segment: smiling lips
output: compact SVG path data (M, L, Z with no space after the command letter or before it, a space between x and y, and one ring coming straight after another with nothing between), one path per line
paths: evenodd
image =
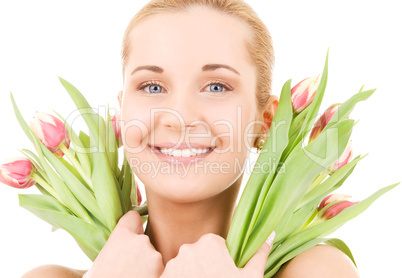
M188 145L184 143L179 145L170 143L157 144L159 145L150 146L152 151L156 154L158 158L165 162L173 164L187 164L192 163L198 160L203 159L211 153L215 147L211 147L199 144L195 144Z

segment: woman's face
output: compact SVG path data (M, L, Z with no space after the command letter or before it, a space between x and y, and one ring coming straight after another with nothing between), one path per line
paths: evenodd
M135 174L145 184L147 193L158 194L168 200L180 202L193 202L211 197L223 191L235 182L243 172L243 168L261 125L257 124L257 107L255 94L256 82L255 66L250 64L245 44L248 37L248 27L243 22L210 9L198 7L184 13L166 13L150 16L134 27L130 35L130 48L124 74L124 90L119 95L123 142L127 158ZM161 153L161 148L171 148L171 155ZM207 154L198 154L188 151L193 149L203 153L207 149Z

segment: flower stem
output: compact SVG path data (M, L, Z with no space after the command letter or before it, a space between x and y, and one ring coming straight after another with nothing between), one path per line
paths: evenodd
M315 179L310 186L307 192L309 192L315 188L327 177L329 172L328 169L326 169L320 173Z
M74 166L81 176L90 187L93 191L92 181L91 180L84 171L81 165L77 159L75 158L70 149L68 149L62 142L59 147L61 151L65 154L72 164Z
M61 198L60 197L57 193L52 186L43 179L37 173L33 173L32 176L32 178L44 188L50 194L54 197L61 203L64 205L65 205Z

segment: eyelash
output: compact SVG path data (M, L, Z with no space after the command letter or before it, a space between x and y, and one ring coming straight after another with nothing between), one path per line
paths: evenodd
M156 95L156 93L149 93L144 91L145 88L152 85L157 85L163 88L162 84L156 81L149 81L140 85L137 89L138 90L142 91L142 94L147 95ZM233 91L233 88L226 84L220 81L215 80L208 83L205 87L207 87L211 85L218 85L222 86L225 90L225 91L214 93L217 94L221 94L221 95L225 94L229 91Z

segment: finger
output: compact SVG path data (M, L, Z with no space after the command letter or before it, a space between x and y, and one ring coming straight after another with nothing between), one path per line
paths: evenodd
M274 238L275 236L275 232L273 231L268 238L257 251L250 259L247 263L243 269L247 271L251 271L254 273L258 273L263 274L264 272L267 259L272 247Z
M125 227L137 234L144 234L143 224L142 221L141 217L138 212L131 210L124 215L119 220L117 225L120 227Z

